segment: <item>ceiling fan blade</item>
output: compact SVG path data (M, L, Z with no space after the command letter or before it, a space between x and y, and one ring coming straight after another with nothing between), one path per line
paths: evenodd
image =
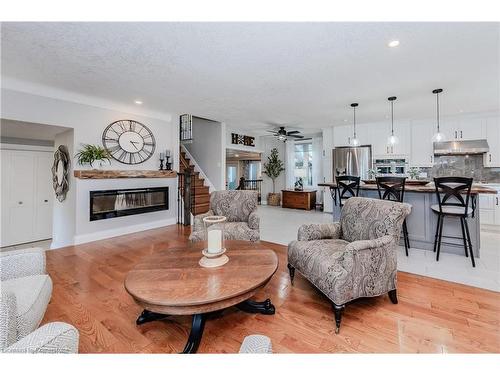
M301 139L305 137L301 135L287 135L290 137L297 138Z
M266 130L266 132L271 132L269 133L277 134L277 132L273 130Z
M286 133L289 135L296 134L300 133L300 131L294 130L295 131L290 131Z

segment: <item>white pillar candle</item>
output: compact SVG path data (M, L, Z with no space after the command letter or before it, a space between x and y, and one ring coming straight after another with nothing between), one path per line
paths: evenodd
M218 229L213 229L215 230L209 230L208 233L208 253L212 253L212 254L221 252L222 250L221 245L222 247L222 231Z

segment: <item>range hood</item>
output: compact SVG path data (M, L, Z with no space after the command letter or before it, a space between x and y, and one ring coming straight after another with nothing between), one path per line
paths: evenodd
M434 142L434 155L462 155L481 154L485 153L489 151L489 147L486 139L481 139L477 140L450 141L442 142Z

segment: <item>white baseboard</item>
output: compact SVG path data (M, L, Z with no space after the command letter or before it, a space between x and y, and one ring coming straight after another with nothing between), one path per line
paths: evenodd
M176 224L176 218L174 217L172 218L134 225L112 229L103 231L86 234L78 235L74 236L74 245L105 239L128 234L134 233L157 228L170 225Z

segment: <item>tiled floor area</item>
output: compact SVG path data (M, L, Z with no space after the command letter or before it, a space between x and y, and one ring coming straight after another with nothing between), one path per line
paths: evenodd
M18 250L36 247L39 247L45 250L49 250L52 241L53 240L49 239L47 240L39 241L22 244L14 246L4 247L0 248L1 252L14 250Z
M463 256L441 253L440 261L436 262L434 253L428 251L411 248L409 257L405 257L404 247L399 247L398 266L399 270L416 274L464 284L500 292L500 233L486 232L481 232L481 257L477 259L475 268L471 267L470 259ZM299 226L306 223L325 223L332 222L332 214L315 211L309 211L286 209L280 207L258 206L261 219L261 239L280 244L287 245L290 241L295 240Z

